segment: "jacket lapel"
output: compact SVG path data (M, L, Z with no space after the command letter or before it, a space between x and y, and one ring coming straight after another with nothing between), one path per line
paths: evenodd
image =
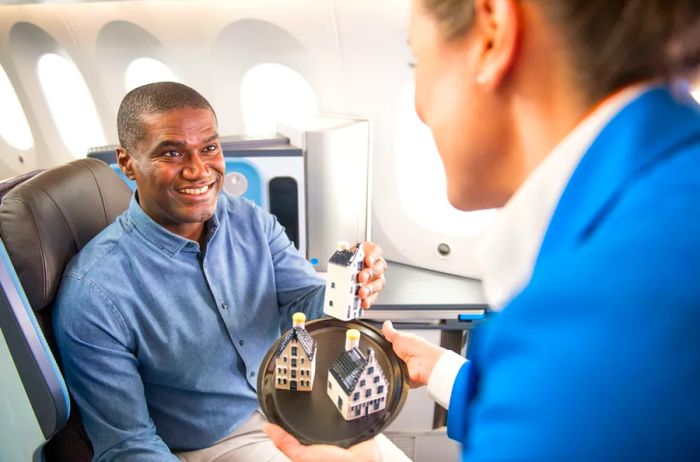
M700 120L695 103L682 103L675 99L669 88L657 88L644 93L620 111L601 132L583 157L573 174L562 195L548 227L538 257L538 261L550 253L569 249L579 244L593 231L625 191L643 172L677 152L684 145L700 140Z

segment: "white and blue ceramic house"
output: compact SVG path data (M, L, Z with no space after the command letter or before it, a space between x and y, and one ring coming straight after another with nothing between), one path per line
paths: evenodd
M328 372L328 379L327 394L345 420L352 420L381 411L386 408L387 386L387 381L381 368L376 359L374 350L368 347L366 356L359 349L360 332L354 329L349 329L346 334L346 342L345 349L331 366Z
M275 388L294 391L311 391L313 386L317 348L317 344L305 328L306 316L301 312L293 314L293 326L282 338L275 353Z

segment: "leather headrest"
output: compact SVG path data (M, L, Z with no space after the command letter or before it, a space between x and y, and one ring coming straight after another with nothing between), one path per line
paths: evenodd
M132 191L106 163L95 159L82 159L46 171L17 186L4 196L0 205L0 234L31 305L36 312L52 303L65 267L72 257L91 239L127 209Z

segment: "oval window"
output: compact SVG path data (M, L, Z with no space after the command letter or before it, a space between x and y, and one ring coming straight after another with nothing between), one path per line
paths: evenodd
M275 135L277 122L302 120L307 117L318 113L318 107L315 95L310 85L300 73L284 65L271 63L264 63L255 66L248 70L242 79L241 88L241 105L246 135Z
M152 58L143 57L134 60L128 65L125 74L125 82L126 90L129 91L137 87L150 83L165 81L179 82L173 71L160 61Z
M68 150L77 157L84 157L89 147L106 145L104 132L99 120L95 104L87 85L80 72L73 62L57 54L49 53L41 56L38 61L38 73L39 81L53 119L60 136Z
M0 104L0 136L11 146L19 150L29 150L33 145L33 139L29 125L19 100L13 87L4 69L0 65L0 100L3 104Z

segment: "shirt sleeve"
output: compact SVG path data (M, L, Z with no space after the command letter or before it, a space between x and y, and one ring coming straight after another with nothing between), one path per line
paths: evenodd
M155 461L175 461L179 460L156 433L154 423L150 418L146 402L143 383L138 370L138 360L134 353L136 346L116 306L99 286L84 278L65 276L63 280L53 310L54 332L63 367L63 372L71 392L81 412L83 423L93 446L94 461L120 461L124 460Z
M319 318L323 313L323 303L325 292L325 282L316 272L309 262L305 259L288 238L283 227L278 222L275 217L264 211L259 209L266 231L273 263L279 308L282 320L291 320L293 312L304 311L309 319Z
M445 409L449 409L451 396L455 380L460 370L467 360L460 355L447 349L440 357L434 367L428 380L427 389L430 398Z

